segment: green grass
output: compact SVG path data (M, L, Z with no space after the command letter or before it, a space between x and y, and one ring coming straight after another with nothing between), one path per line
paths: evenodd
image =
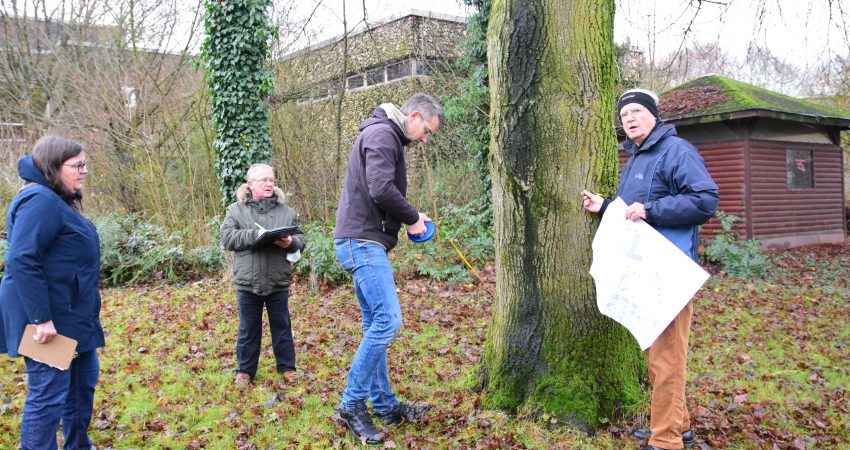
M274 370L267 327L263 336L264 349L254 386L242 394L233 385L237 318L235 296L230 287L211 279L184 285L104 290L102 319L107 335L107 347L101 350L101 377L90 435L101 448L281 448L353 448L358 446L332 418L360 332L359 309L349 287L315 294L298 285L290 298L300 377L294 385L286 386ZM820 258L816 252L797 258L790 252L771 255L780 263L769 279L749 282L713 277L696 298L689 364L688 402L699 441L714 448L850 448L850 418L848 400L850 341L847 271L850 267L850 249ZM482 351L491 302L484 290L464 285L439 285L426 280L401 280L399 286L405 325L389 351L389 366L396 393L404 400L430 402L434 407L427 423L403 425L390 431L389 438L395 448L433 448L634 449L639 447L626 436L631 427L645 425L646 410L608 426L593 436L527 418L481 409L482 397L466 388ZM0 448L15 447L26 388L22 361L0 357Z

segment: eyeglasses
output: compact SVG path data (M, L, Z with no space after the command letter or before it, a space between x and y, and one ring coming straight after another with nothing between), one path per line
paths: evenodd
M648 111L644 108L640 107L632 107L621 112L619 115L620 120L623 121L630 117L636 117L643 112Z
M266 184L275 184L275 181L277 181L273 178L262 178L260 179L252 179L252 181L253 181Z
M84 163L73 164L75 165L68 164L64 164L62 165L67 166L76 169L78 173L82 173L85 171L87 171L89 166L87 162L82 162Z
M426 118L425 120L424 116L420 115L419 117L422 121L423 123L423 127L425 131L424 135L428 135L428 136L432 135L433 131L434 130L429 129L426 123L427 123Z

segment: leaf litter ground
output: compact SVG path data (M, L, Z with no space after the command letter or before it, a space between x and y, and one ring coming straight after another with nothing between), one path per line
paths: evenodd
M101 351L101 376L90 434L99 448L257 448L353 448L361 446L335 420L334 409L360 334L359 312L349 287L308 292L304 282L295 282L290 300L299 371L297 379L288 385L275 371L266 328L263 335L263 352L256 381L245 394L233 384L235 333L238 319L233 291L221 281L206 279L183 285L104 289L102 320L108 334L106 348ZM697 295L691 338L688 399L699 448L764 448L789 449L850 448L849 377L850 299L850 243L771 252L774 270L762 280L743 282L717 274ZM485 341L491 301L485 289L494 287L493 269L483 270L485 284L442 285L423 279L401 279L398 285L405 321L402 331L389 350L390 375L397 393L403 400L433 404L427 424L406 424L390 430L384 448L464 448L487 449L518 448L639 448L627 435L632 428L646 425L643 415L621 419L592 436L480 408L480 395L465 388ZM15 447L26 387L22 361L0 357L0 448Z

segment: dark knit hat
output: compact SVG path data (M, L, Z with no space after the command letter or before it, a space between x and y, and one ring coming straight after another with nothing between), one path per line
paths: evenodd
M658 98L656 94L650 91L642 89L632 89L623 93L619 98L617 104L617 112L621 111L624 106L631 103L636 103L644 106L657 118L659 117L658 102Z

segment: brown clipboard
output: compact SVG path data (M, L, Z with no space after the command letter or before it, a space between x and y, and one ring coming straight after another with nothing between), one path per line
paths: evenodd
M74 357L77 344L76 340L57 334L48 343L42 344L36 343L33 338L36 332L36 326L28 324L25 329L18 349L18 353L39 362L61 370L67 370L70 366L71 362Z

